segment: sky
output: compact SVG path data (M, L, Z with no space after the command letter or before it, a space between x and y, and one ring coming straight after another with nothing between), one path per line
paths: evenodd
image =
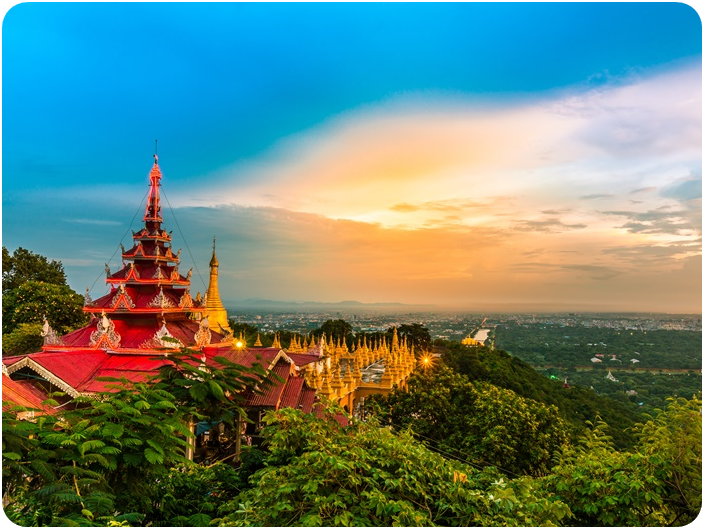
M514 306L542 309L701 313L702 29L698 12L680 3L410 4L178 4L24 3L6 12L2 29L2 244L12 250L20 246L63 262L71 287L96 297L105 293L104 263L120 268L119 243L130 245L131 231L140 226L156 138L165 200L164 221L182 255L182 268L195 267L193 290L205 291L213 236L217 237L221 296L228 308L244 307L248 299L299 301L421 304L467 312Z

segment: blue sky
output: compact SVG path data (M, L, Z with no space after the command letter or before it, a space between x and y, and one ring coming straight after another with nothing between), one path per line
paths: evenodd
M421 247L447 235L447 247L481 243L490 226L504 241L530 227L551 231L524 252L547 252L543 261L512 262L505 275L515 287L529 271L536 288L500 291L501 301L560 303L576 298L588 306L674 310L701 307L701 271L696 297L684 286L660 305L639 298L626 306L620 299L663 274L673 274L682 285L691 284L701 260L701 23L697 13L684 4L82 4L19 4L3 20L3 245L25 247L63 261L76 291L91 285L126 231L144 193L156 137L165 187L186 241L202 274L207 266L209 241L216 232L222 242L223 298L234 301L248 297L330 301L362 296L361 301L435 302L450 306L492 301L489 275L476 273L485 263L467 264L475 273L455 272L440 286L438 262L416 271L417 257L398 248L395 261L408 263L405 283L350 263L369 248L360 239L388 245L387 236ZM501 196L526 214L506 226L496 221L507 214L495 209L485 218L466 208L450 216L453 200L496 204ZM627 263L606 260L625 244L641 257L657 255L649 275L632 284ZM596 248L568 262L555 257L565 245L556 229L579 231L582 243ZM478 144L485 135L469 125L483 122L491 143L482 147L483 163L462 159L464 137ZM565 280L547 294L544 270L562 269ZM478 178L501 173L513 179L484 190ZM309 246L319 249L325 272L311 266ZM613 202L588 211L573 204L593 203L597 196ZM413 158L435 138L444 138L428 156ZM554 190L554 200L538 204L529 197L546 194L544 187ZM512 253L507 241L497 245L496 263ZM652 191L635 210L633 193L642 188ZM618 284L613 300L592 296L596 281L605 297ZM391 257L380 257L374 270L389 270ZM535 159L560 152L550 163L531 165ZM523 192L508 196L517 181L525 183ZM388 203L387 211L372 203L382 195ZM414 211L412 222L392 216ZM536 144L523 145L526 136L535 136ZM580 189L570 203L567 190ZM420 206L420 196L436 206ZM336 241L319 241L328 232ZM432 217L443 208L443 220Z

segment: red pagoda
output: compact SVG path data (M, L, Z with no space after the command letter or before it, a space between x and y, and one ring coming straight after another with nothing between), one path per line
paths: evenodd
M229 329L210 329L208 317L207 297L193 299L190 294L191 270L184 275L179 272L180 250L174 253L171 243L171 234L163 229L160 199L161 172L156 155L149 177L149 189L143 227L132 234L133 246L127 250L122 246L122 269L112 273L106 263L106 282L110 287L109 293L93 301L86 292L84 310L93 316L88 325L63 336L57 336L45 319L43 334L44 342L41 353L3 358L3 371L11 374L26 368L38 374L53 386L46 391L58 389L73 397L102 390L105 386L95 378L107 376L124 376L131 380L139 380L152 373L165 363L168 353L187 347L209 357L231 350L232 339ZM154 355L164 360L154 361Z
M163 229L160 200L161 173L156 155L149 177L149 191L143 227L132 235L133 245L127 250L122 247L122 269L112 273L106 263L106 280L111 292L95 300L86 293L84 311L92 315L90 324L63 336L55 334L45 316L42 351L36 353L2 358L3 397L8 396L9 403L34 409L41 413L51 413L55 410L40 406L41 396L57 390L64 392L69 397L86 396L109 389L110 383L102 381L102 377L121 378L136 382L144 380L170 361L169 354L187 348L197 353L206 365L217 366L213 359L218 356L248 367L258 362L268 373L277 374L263 392L246 391L245 406L253 422L248 426L255 437L260 427L261 416L266 410L291 407L322 415L322 408L316 404L315 388L308 385L301 372L320 361L322 349L316 349L305 355L289 355L278 346L265 348L258 343L251 349L234 345L225 310L220 299L217 285L218 263L213 245L209 286L205 297L192 299L190 292L191 270L184 277L179 270L180 251L173 253L170 233ZM344 425L348 420L341 415L335 418Z

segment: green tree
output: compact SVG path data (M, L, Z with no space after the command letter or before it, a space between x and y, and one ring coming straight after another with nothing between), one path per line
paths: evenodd
M67 286L33 281L28 281L5 293L2 298L2 318L3 334L11 333L22 323L42 323L45 315L53 329L59 334L63 334L86 323L88 318L83 311L84 298L76 293Z
M667 525L684 525L693 521L698 515L701 509L702 495L702 435L701 396L690 398L670 398L667 408L653 417L644 424L640 425L638 451L642 455L648 472L662 484L661 496L668 515Z
M418 353L429 350L431 346L431 336L429 330L421 324L417 323L411 324L403 324L398 327L397 331L400 338L407 338L409 347L412 345ZM393 334L393 328L388 330Z
M163 515L161 497L157 497L155 485L168 478L173 466L193 464L183 456L193 437L189 425L198 420L224 420L232 424L241 409L241 399L235 395L260 380L264 372L262 367L247 368L216 358L216 368L204 369L199 358L186 353L182 356L172 356L173 364L163 368L154 380L133 384L125 380L105 379L110 385L107 391L92 398L74 399L75 409L62 410L55 415L40 416L35 422L17 420L13 412L3 413L3 496L9 502L6 511L11 520L21 525L103 525L141 519L157 522Z
M2 336L2 354L10 356L15 355L30 354L40 350L43 343L43 339L41 335L42 329L42 325L35 323L21 323L11 332Z
M373 421L342 429L334 421L317 419L311 414L305 415L298 410L287 409L267 414L265 418L268 425L263 431L268 447L267 466L254 474L250 480L252 487L243 492L222 508L222 518L211 522L224 526L492 526L516 526L555 525L570 512L567 506L550 498L537 498L530 480L517 480L511 484L494 475L485 475L464 464L446 460L417 443L405 432L397 436Z
M2 288L4 293L19 287L28 281L34 281L66 286L66 279L62 263L55 260L49 260L45 257L20 247L11 254L3 245L2 250Z
M639 442L633 451L618 452L614 447L605 423L599 421L586 431L578 444L565 450L550 475L540 480L546 494L554 494L570 506L574 516L574 524L580 526L672 526L689 524L698 516L701 506L702 460L701 400L696 397L690 400L673 398L668 407L646 423L635 426Z
M327 338L331 337L345 339L353 334L353 329L351 325L343 319L337 319L335 320L328 320L321 325L319 329L312 331L313 335L319 338L324 332Z
M577 445L568 449L560 456L558 464L552 470L552 474L542 479L545 492L554 494L570 506L574 517L573 523L578 526L661 526L666 525L661 513L662 499L658 493L656 480L648 473L640 458L629 453L616 451L611 439L606 433L608 429L605 423L598 421L593 427L586 430Z
M584 428L585 421L594 421L599 417L609 424L609 435L613 436L615 444L618 448L630 448L635 444L632 428L641 416L635 406L629 402L618 402L612 399L599 396L591 389L574 384L569 388L564 388L562 379L552 380L537 371L526 362L501 350L494 350L481 346L468 346L455 342L449 342L446 347L441 348L443 362L454 370L467 376L472 380L482 380L505 389L509 389L524 397L548 404L557 406L563 419L568 422L568 429L575 440Z
M409 380L407 390L393 389L386 398L378 396L370 398L367 408L398 429L410 428L419 439L429 443L429 447L461 458L504 469L511 474L543 475L548 472L553 454L564 446L568 438L567 428L556 407L521 397L513 392L484 382L473 382L442 365L429 370L414 373Z
M102 395L100 399L77 398L78 408L54 415L43 415L34 422L19 421L11 414L3 413L3 495L10 500L5 512L11 520L21 525L104 525L113 521L136 521L137 516L126 512L172 464L185 462L183 455L190 433L173 396L164 391L143 383L133 385L125 384L120 391ZM118 511L123 516L114 517Z

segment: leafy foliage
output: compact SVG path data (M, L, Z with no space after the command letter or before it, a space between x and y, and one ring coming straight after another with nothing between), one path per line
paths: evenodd
M555 494L571 507L577 526L659 526L682 525L692 522L697 516L701 508L702 460L701 399L686 400L681 398L672 400L667 409L648 422L637 426L639 442L634 452L620 452L614 449L603 422L598 422L586 432L579 445L565 451L550 476L543 479L544 490L549 494Z
M84 298L76 293L67 286L33 281L28 281L9 291L5 292L2 298L2 318L3 334L12 333L21 323L42 323L45 314L53 329L59 334L63 334L87 322L87 317L83 312Z
M102 525L137 520L135 512L159 520L161 499L154 497L155 484L166 478L175 465L194 465L183 456L192 438L189 424L197 420L214 418L232 421L232 415L239 412L240 404L235 394L263 373L262 367L248 368L230 363L225 359L216 359L220 369L204 369L196 357L185 353L182 357L172 357L173 364L162 369L157 379L140 383L112 379L112 390L90 398L74 399L76 407L54 415L40 416L33 422L17 420L15 413L3 413L3 495L10 500L6 511L11 520L21 525Z
M3 355L15 355L30 354L40 350L43 343L43 339L41 335L42 329L42 325L35 323L21 323L11 332L2 336L2 349Z
M430 447L453 456L490 466L495 466L514 474L542 475L548 471L553 453L564 445L568 438L566 424L559 416L557 408L523 398L511 391L482 382L470 382L468 378L443 366L416 373L409 379L407 390L393 389L387 397L373 396L369 405L382 422L388 422L398 429L410 428L419 440L427 442Z
M423 351L429 350L431 346L431 336L429 330L421 324L417 323L410 324L403 324L398 327L397 331L400 338L407 338L409 348L412 345L419 354ZM386 332L393 334L393 327Z
M223 526L405 526L454 525L555 525L570 512L563 503L552 498L537 498L529 480L519 480L511 484L490 475L481 475L468 466L446 460L417 443L406 432L398 436L370 421L345 430L330 421L324 421L296 410L288 409L266 415L267 426L264 431L269 451L267 466L251 476L252 488L241 493L222 509L223 517L212 522Z
M449 342L441 349L444 363L450 367L474 380L486 381L499 387L509 389L524 397L557 407L562 418L568 422L573 439L583 428L586 421L594 421L599 417L609 425L609 433L614 439L616 446L620 448L630 448L635 442L631 429L641 417L635 406L627 402L617 402L611 399L601 397L588 388L576 386L564 389L562 380L551 380L539 373L524 361L503 351L480 346L467 346L454 342Z
M314 336L319 337L324 333L328 339L330 337L343 339L352 334L353 328L349 323L342 319L337 319L335 320L328 320L321 325L319 329L312 331Z
M217 514L219 507L228 501L247 485L241 478L240 473L231 466L223 463L217 463L211 466L205 467L194 465L180 465L171 469L168 475L154 484L150 492L151 499L155 507L149 516L142 522L146 525L180 527L206 527Z
M182 414L174 404L174 397L167 392L147 384L127 385L119 391L103 395L101 399L77 399L78 408L60 414L40 416L35 422L19 421L10 414L3 414L3 493L14 500L7 511L10 519L22 525L102 525L109 521L115 521L116 504L124 509L139 503L138 497L173 464L184 461L183 452L189 432L183 422Z
M66 285L66 278L61 261L49 260L45 257L20 247L11 254L3 245L2 250L2 286L3 294L19 287L28 281L41 282L58 285Z

